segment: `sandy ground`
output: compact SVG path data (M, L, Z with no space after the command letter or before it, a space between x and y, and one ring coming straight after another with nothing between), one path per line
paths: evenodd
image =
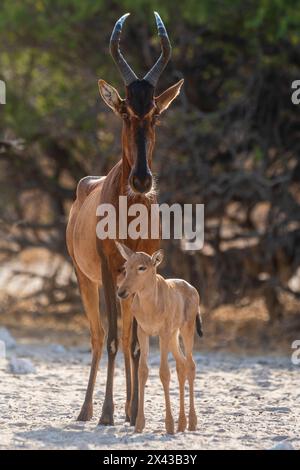
M247 358L220 353L195 353L197 365L196 394L196 408L198 416L198 431L168 436L164 434L164 400L158 372L159 358L157 352L152 351L150 357L150 373L146 393L146 428L144 434L135 434L132 428L124 423L124 394L125 390L122 355L118 359L115 384L115 427L98 427L105 382L105 356L101 364L95 395L94 418L88 423L79 423L75 420L83 399L88 376L90 356L89 351L83 348L64 348L58 345L20 344L8 351L7 358L0 359L0 449L193 449L269 449L284 441L296 449L300 449L300 383L299 378L300 366L293 366L289 357L255 357ZM21 375L12 373L8 367L12 357L23 357L29 359L35 367L35 373ZM174 362L171 361L172 378L171 393L174 417L178 414L178 391Z

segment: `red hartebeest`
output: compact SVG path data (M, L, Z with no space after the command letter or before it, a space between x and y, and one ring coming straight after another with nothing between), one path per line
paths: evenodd
M93 412L93 391L104 341L104 332L101 322L99 308L99 286L103 286L107 311L108 325L107 345L108 359L106 390L100 424L113 424L113 383L115 359L118 348L117 319L118 307L116 293L117 278L121 271L124 261L115 245L115 241L110 239L101 240L96 237L96 209L99 204L108 203L114 205L118 218L119 196L128 196L128 206L134 203L144 203L147 208L156 201L151 170L151 162L155 139L155 126L157 118L179 94L183 79L155 98L155 90L158 80L171 55L171 47L165 27L159 15L155 12L155 16L162 49L161 55L150 71L140 80L129 66L120 51L119 44L123 24L128 14L121 17L116 23L110 39L110 52L124 80L126 89L126 98L122 99L116 89L103 80L99 80L99 89L104 102L123 120L122 141L122 158L105 177L87 177L82 179L77 186L77 196L70 213L67 229L67 246L74 265L86 314L90 325L92 352L92 364L85 399L78 420L85 421L91 419ZM131 299L121 300L122 326L122 337L126 376L126 418L134 425L137 412L138 392L137 381L139 354L136 327L136 321L132 322ZM151 254L159 248L159 239L134 239L121 240L133 250Z

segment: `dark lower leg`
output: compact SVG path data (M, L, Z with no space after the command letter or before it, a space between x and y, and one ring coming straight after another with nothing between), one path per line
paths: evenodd
M99 424L108 425L114 425L114 420L113 416L114 412L113 393L113 386L115 363L115 359L118 347L118 342L117 338L113 336L109 336L107 340L108 365L107 368L107 378L106 385L105 398L102 409L102 413L100 419Z
M131 369L130 358L129 356L124 354L125 369L126 383L126 394L125 415L125 420L126 422L130 422L130 417L131 409L130 411L131 389Z
M87 421L91 419L93 415L93 401L92 403L95 382L97 374L98 369L99 361L101 357L101 351L97 350L93 352L92 361L89 378L88 385L86 392L85 399L83 404L79 415L77 419L79 421Z
M132 358L132 387L131 400L130 421L130 425L133 426L135 425L138 409L138 395L139 391L138 378L139 360L140 356L140 350L137 335L137 324L136 319L133 319L132 328L131 356Z
M118 348L118 339L117 322L118 312L115 287L112 277L105 260L102 260L102 267L103 285L107 310L108 326L107 349L108 357L107 376L105 398L102 409L102 413L100 419L99 424L108 425L114 425L113 413L114 411L113 394L113 386L115 363L115 359Z

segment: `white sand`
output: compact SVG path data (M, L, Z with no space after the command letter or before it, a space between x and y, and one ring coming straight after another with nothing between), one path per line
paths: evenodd
M83 400L89 369L90 353L77 349L66 349L55 346L16 345L13 356L27 358L35 365L36 374L13 375L7 367L10 357L0 360L0 449L204 449L269 449L282 442L289 443L278 446L300 449L300 366L293 366L288 357L265 357L245 358L222 354L197 354L196 407L198 418L198 431L168 436L164 434L164 406L163 395L158 373L159 355L152 351L150 358L150 372L146 395L146 428L143 434L135 434L132 428L124 424L124 405L125 387L122 356L119 357L115 383L115 427L97 426L103 400L106 373L103 366L107 360L102 361L95 394L94 417L89 423L79 423L75 420ZM178 411L178 390L174 363L171 361L172 377L171 396L175 419Z

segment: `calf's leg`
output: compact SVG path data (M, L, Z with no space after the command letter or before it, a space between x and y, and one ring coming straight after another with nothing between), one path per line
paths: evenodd
M124 361L125 365L126 387L126 392L125 415L125 421L128 422L130 421L130 417L131 385L131 353L130 349L132 320L132 315L131 310L132 298L121 301L122 321L122 338Z
M196 372L196 368L195 363L193 359L192 353L194 341L195 327L195 323L194 321L190 324L186 324L181 330L184 345L187 364L187 377L189 385L189 425L188 429L191 431L195 431L197 426L197 418L195 410L194 399L194 383Z
M180 400L180 407L177 432L184 432L186 428L187 422L185 411L185 397L184 399L185 391L185 386L187 371L187 362L181 350L179 343L179 338L178 336L179 332L176 332L172 339L171 344L171 350L176 362L176 368L178 379L179 384Z
M138 373L140 353L140 349L138 341L137 332L137 322L135 318L133 318L132 327L131 351L132 367L132 375L131 394L130 417L130 426L134 426L136 422L137 413L138 409Z
M149 338L142 329L138 326L137 332L140 348L140 356L138 372L139 395L138 402L138 412L136 420L135 429L136 432L142 432L145 426L144 405L144 397L145 387L148 377L148 367L147 362L149 351Z
M169 388L170 380L170 372L168 362L169 342L168 337L160 337L160 352L161 356L160 369L160 378L163 386L165 398L165 422L166 430L168 434L174 434L174 422L171 409L170 400Z

